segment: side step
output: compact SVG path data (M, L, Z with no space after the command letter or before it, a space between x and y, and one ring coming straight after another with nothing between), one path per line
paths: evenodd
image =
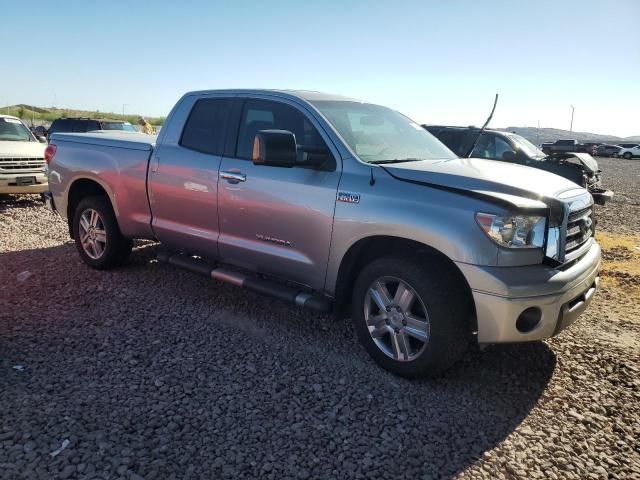
M318 295L313 295L285 285L219 267L214 267L203 260L184 255L167 252L159 252L157 256L158 261L179 267L210 278L228 283L287 302L327 314L331 309L331 303L329 299Z

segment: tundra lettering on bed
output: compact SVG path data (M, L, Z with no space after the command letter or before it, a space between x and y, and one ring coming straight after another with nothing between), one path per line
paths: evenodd
M460 159L419 125L389 108L316 92L231 90L191 92L180 98L157 137L132 134L53 134L47 203L66 219L82 260L95 269L120 266L132 250L132 238L155 239L164 245L158 256L161 261L308 308L350 316L363 347L383 367L405 377L437 375L457 360L471 341L483 344L540 340L560 333L588 307L598 286L600 248L594 239L593 200L588 191L557 175L520 165L481 159Z

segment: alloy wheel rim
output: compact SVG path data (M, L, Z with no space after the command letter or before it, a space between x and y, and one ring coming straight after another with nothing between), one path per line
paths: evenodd
M106 248L106 232L103 219L97 211L93 209L87 209L82 212L80 218L79 231L81 244L84 251L90 258L96 260L102 257Z
M370 336L378 348L387 356L397 361L406 362L414 360L420 356L425 350L430 338L430 325L428 313L422 300L413 287L403 280L395 277L385 276L374 281L367 290L364 303L364 317Z

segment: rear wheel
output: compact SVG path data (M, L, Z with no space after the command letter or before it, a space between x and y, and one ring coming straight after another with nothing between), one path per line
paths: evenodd
M85 263L95 269L108 269L121 265L129 255L132 249L132 242L121 235L116 218L108 198L101 196L91 196L80 201L74 213L73 226L73 234L78 252Z
M410 378L439 375L453 364L462 354L470 339L470 330L468 322L470 314L467 294L447 266L441 260L428 258L422 264L413 259L391 256L373 261L362 270L355 283L352 302L352 316L359 339L367 351L380 366L396 374Z

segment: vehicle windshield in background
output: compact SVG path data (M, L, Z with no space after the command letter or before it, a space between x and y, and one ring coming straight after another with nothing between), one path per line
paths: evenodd
M19 120L11 118L0 118L0 141L32 141L33 138L28 128L22 124Z
M370 104L346 101L312 101L313 105L329 120L344 140L358 156L362 160L369 163L387 163L399 161L426 160L447 160L457 158L448 148L419 125L403 115L386 107Z
M127 122L102 122L102 130L114 130L125 131L138 132L135 128L131 123Z
M517 144L524 153L530 158L542 158L546 157L546 154L532 143L530 141L519 135L515 135L507 134L515 144Z

